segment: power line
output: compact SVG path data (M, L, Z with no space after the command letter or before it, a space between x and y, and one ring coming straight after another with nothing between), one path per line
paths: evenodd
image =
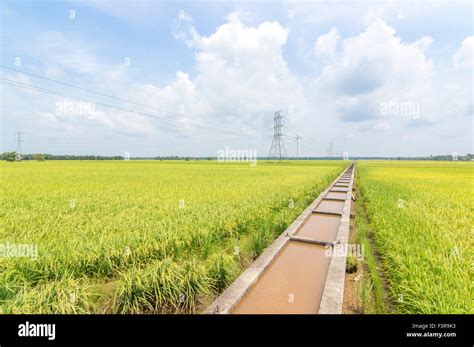
M21 161L22 159L22 132L17 132L17 138L16 155L16 161Z
M293 138L296 142L297 152L297 158L299 158L299 140L300 140L303 138L301 137L297 134L297 136Z
M60 92L26 83L11 80L3 78L3 83L9 84L14 86L38 91L52 95L60 96L79 101L93 102L97 105L139 115L158 119L172 123L183 125L206 130L235 135L256 136L251 134L221 129L217 129L195 124L192 124L150 114L127 109L107 104L96 102L92 100ZM218 124L193 117L190 117L190 114L186 114L169 111L156 107L140 103L97 91L92 89L82 87L69 83L60 81L33 73L10 67L2 65L0 65L1 68L13 71L38 78L44 80L62 85L102 96L143 107L174 115L183 116L187 118L209 123ZM282 144L282 148L283 152L281 157L286 156L286 148L284 147L283 136L287 136L281 133L279 137ZM311 138L305 137L313 143L317 145ZM299 143L297 140L297 157L298 155L298 151ZM301 140L302 139L297 133L297 137ZM102 136L100 139L104 139Z
M79 101L91 102L97 105L133 114L161 120L172 123L177 124L193 127L205 130L213 131L221 133L228 133L226 134L253 136L249 134L245 134L241 132L228 131L224 130L211 128L189 123L187 123L147 113L131 110L116 106L97 102L93 100L55 91L26 83L14 81L9 79L1 78L0 80L4 83L23 88L30 89L46 93L53 95L62 96L71 99Z
M328 157L333 157L333 143L331 142L329 142L328 153Z
M151 109L157 110L157 111L173 115L184 116L187 118L211 124L217 125L220 127L223 125L213 122L190 116L195 116L195 114L183 113L179 113L144 104L98 91L88 88L81 87L74 84L61 81L30 72L25 71L4 65L0 65L1 68L20 73L44 80L91 93L124 102ZM233 131L228 131L220 129L218 130L204 127L200 127L202 129L234 134L249 136L251 136L250 134L242 133L241 132L237 133ZM73 96L49 90L49 94L54 93L53 95L65 96L72 98ZM199 127L198 125L192 125L187 123L179 122L180 123L195 127ZM108 105L103 107L112 107L116 109L120 109L117 107ZM163 117L162 120L173 121ZM313 144L318 145L312 141L310 137L308 138ZM145 114L133 111L135 113L144 115ZM73 97L78 101L80 97ZM11 82L22 83L19 82L8 80ZM32 86L36 88L42 88L37 86ZM43 91L46 92L46 91L43 87ZM128 109L127 112L131 112Z
M188 113L184 114L166 110L156 107L140 103L130 100L94 90L93 89L81 87L74 84L61 81L30 72L3 65L0 64L0 68L6 69L34 77L51 82L66 86L80 90L92 93L124 102L137 105L138 106L144 107L173 115L184 116L189 119L197 120L198 121L215 125L222 128L222 124L205 120L195 117L197 115ZM249 134L239 133L246 136L249 136Z
M156 107L140 103L130 100L97 91L92 89L82 87L69 83L50 78L40 75L14 68L2 65L0 65L0 68L6 69L24 74L55 83L69 87L84 91L98 95L110 98L120 101L155 110L172 115L185 116L190 119L197 120L203 122L212 123L215 125L222 126L222 124L215 123L213 122L205 121L200 118L194 117L197 115L186 113L188 114L165 110L161 108Z

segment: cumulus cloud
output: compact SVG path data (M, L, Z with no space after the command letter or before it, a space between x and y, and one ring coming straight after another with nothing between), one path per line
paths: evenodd
M334 26L329 32L318 37L315 43L315 47L314 48L316 56L327 57L331 57L335 54L338 44L340 40L340 35L337 29Z
M430 83L430 78L433 68L432 62L423 54L433 39L426 37L412 43L403 42L396 34L395 29L381 20L376 20L357 36L345 38L342 43L342 48L338 59L326 65L317 80L318 89L327 92L331 92L338 106L338 113L341 120L350 122L368 120L380 115L380 104L396 98L400 101L407 100L421 102L426 88Z
M470 67L474 67L474 36L471 36L464 39L462 43L460 48L454 53L453 57L453 61L454 67L459 68Z
M240 17L240 12L233 12L227 16L227 22L218 27L215 32L207 36L194 35L193 46L197 48L195 53L197 74L193 82L199 92L199 99L202 104L207 104L207 108L212 110L212 114L219 119L234 122L250 129L255 128L255 123L270 115L277 108L287 109L291 104L296 109L303 106L304 101L303 88L289 69L283 56L282 50L287 41L289 30L276 21L266 21L256 26L248 26L243 23ZM196 32L195 28L190 28L191 32Z

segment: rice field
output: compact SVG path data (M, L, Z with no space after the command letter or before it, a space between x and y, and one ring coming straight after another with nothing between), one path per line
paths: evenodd
M390 293L398 313L473 313L473 218L472 209L474 205L473 184L473 164L469 162L383 161L359 161L357 169L364 197L363 201L368 214L376 245L380 253L384 269L388 278Z
M214 161L57 161L0 163L1 190L0 199L0 245L37 245L37 257L0 257L0 313L169 313L198 312L229 285L248 264L259 255L348 164L343 161L310 161L275 163L259 162L255 168L243 163L218 163Z

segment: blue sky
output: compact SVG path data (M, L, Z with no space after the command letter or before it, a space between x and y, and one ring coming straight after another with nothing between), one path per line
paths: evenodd
M288 154L294 155L296 150L292 137L299 133L303 138L300 148L301 155L326 155L329 142L334 144L335 152L358 156L411 156L472 151L472 78L473 60L472 5L470 1L381 2L377 1L229 2L95 1L1 1L1 65L19 70L1 69L3 79L54 90L88 100L74 102L63 96L47 94L5 83L1 83L2 151L15 150L16 131L24 134L23 152L34 152L110 155L214 155L222 148L255 149L262 157L268 153L272 134L272 112L281 109L285 116ZM20 70L136 102L128 103L23 74ZM133 112L146 113L160 118L150 118Z

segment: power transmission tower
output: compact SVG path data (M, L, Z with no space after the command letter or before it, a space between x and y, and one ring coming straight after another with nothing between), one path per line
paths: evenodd
M22 139L22 132L17 132L17 140L16 157L16 161L21 161L22 159L22 145L21 147Z
M287 157L287 153L283 139L284 134L282 132L283 127L282 120L284 118L281 114L282 110L280 110L275 112L273 117L274 123L274 134L272 143L270 148L268 158L279 158L280 161Z
M299 140L303 138L301 137L297 134L297 136L293 138L296 142L297 152L297 158L299 158Z

